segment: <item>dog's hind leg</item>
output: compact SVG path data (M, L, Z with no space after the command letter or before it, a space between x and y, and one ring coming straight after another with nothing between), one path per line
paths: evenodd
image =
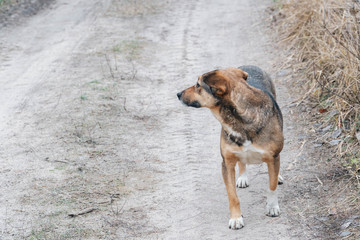
M284 183L284 179L279 173L278 178L278 185L282 185Z
M278 180L280 165L280 156L277 156L271 161L267 163L268 167L269 178L269 182L270 188L268 193L266 209L266 215L268 216L275 217L279 216L280 212L280 209L278 203L278 199L276 189L278 184Z
M229 202L230 217L229 224L229 228L234 229L239 229L243 227L244 225L243 218L241 214L240 206L240 202L238 198L236 193L235 180L235 171L236 161L229 160L225 158L222 164L222 173L228 196Z
M246 168L246 164L245 164L240 161L238 161L239 171L239 177L236 182L236 186L239 188L245 188L249 186L249 183Z

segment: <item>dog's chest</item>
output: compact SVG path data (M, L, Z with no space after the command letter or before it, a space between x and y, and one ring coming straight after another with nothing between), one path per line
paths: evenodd
M254 146L250 141L246 141L243 145L241 149L233 150L233 153L237 156L239 157L240 161L241 161L245 164L258 164L262 163L263 156L265 152L265 151L261 149Z

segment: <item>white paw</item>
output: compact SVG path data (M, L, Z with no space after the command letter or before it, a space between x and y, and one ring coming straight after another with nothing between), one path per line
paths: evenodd
M244 223L242 215L240 218L231 218L229 221L229 229L234 229L232 230L240 229L244 227Z
M278 202L277 194L276 191L269 191L267 199L266 211L266 215L272 217L276 217L280 215L280 210Z
M278 205L274 206L267 205L266 208L266 215L270 217L276 217L280 215L280 209Z
M280 175L278 175L278 184L281 185L284 183L284 180L282 176Z
M237 179L236 186L239 188L245 188L249 186L249 183L248 178L246 172L245 172Z

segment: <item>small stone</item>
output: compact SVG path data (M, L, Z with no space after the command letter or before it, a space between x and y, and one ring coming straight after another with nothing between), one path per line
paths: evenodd
M329 142L330 144L330 145L334 146L339 144L341 141L342 140L333 140Z
M303 140L307 138L307 136L305 135L300 134L299 136L298 134L298 140Z
M305 158L305 155L301 155L296 158L299 160L305 160L306 156Z
M283 69L284 70L280 70L278 73L277 71L277 76L279 76L280 77L289 75L291 72L291 70L289 69Z
M331 125L329 125L321 130L323 131L321 132L325 132L324 133L329 131L331 127Z
M340 113L339 112L338 110L334 110L330 112L328 116L330 118Z
M338 129L332 133L332 138L335 139L341 135L342 131L340 128Z
M340 233L340 237L345 237L351 234L352 233L348 231L344 231Z
M343 224L341 225L341 229L346 229L352 224L352 220L349 220L347 221Z
M315 218L318 219L320 221L328 221L329 219L329 217L322 216L324 217L319 217Z
M292 104L291 104L287 107L291 108L296 106L298 104L294 103Z

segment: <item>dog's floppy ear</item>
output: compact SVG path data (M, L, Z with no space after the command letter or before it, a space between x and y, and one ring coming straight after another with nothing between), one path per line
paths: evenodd
M224 75L218 73L220 72L217 70L214 71L207 73L205 73L202 77L203 82L209 86L211 91L214 96L220 97L226 94L228 86L228 81Z
M224 75L225 75L231 79L235 80L242 79L247 80L248 76L248 73L238 68L228 68L224 70L222 71L224 71Z

